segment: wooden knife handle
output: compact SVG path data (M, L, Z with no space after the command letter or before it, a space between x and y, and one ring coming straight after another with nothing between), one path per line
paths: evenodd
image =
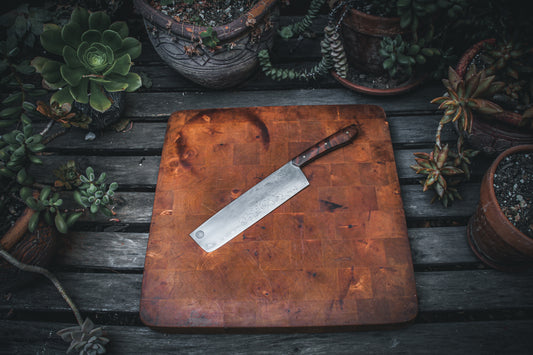
M300 154L291 161L296 166L301 167L315 159L343 146L351 142L358 134L358 129L357 125L353 124L340 130L319 142Z

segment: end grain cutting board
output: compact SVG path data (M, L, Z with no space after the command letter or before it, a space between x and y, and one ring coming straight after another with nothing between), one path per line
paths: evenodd
M268 328L354 326L402 323L412 320L417 314L417 301L411 256L395 163L388 126L382 108L368 105L300 106L193 110L174 113L169 120L161 160L146 258L141 299L141 318L146 325L163 330L218 328ZM319 159L303 169L310 182L310 186L225 245L207 254L189 237L189 233L217 211L309 146L351 123L359 124L360 133L353 143Z

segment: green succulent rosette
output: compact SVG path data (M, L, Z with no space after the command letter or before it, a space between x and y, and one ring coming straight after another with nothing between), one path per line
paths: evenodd
M79 7L74 10L68 23L62 27L54 24L46 24L40 38L42 46L49 52L62 57L63 62L56 60L40 57L33 59L32 64L42 76L45 84L52 89L59 89L50 99L51 103L56 102L60 105L67 103L71 104L74 100L80 103L89 104L93 108L101 113L110 108L112 102L106 93L120 91L132 92L138 89L142 83L139 75L130 71L132 60L138 57L141 53L141 43L136 39L128 36L129 31L125 22L118 21L111 23L110 17L104 12L96 12L92 13L85 9Z

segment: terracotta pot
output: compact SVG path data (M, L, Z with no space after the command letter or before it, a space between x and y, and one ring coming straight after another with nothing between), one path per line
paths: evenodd
M28 223L30 218L33 214L33 210L27 208L12 227L4 234L0 240L1 246L19 261L27 264L45 267L49 264L56 250L57 240L57 232L54 227L41 223L33 233L28 231ZM0 292L5 292L21 286L32 280L35 274L22 271L12 265L0 257Z
M348 62L354 67L364 72L380 75L387 73L383 68L383 59L379 52L381 40L385 37L393 37L406 31L400 27L400 17L387 18L375 16L364 13L354 9L350 9L342 22L342 33L344 46Z
M417 87L424 82L425 78L420 78L408 81L403 85L395 87L384 89L367 87L363 85L349 81L349 80L341 77L333 71L331 73L334 78L343 86L356 92L374 96L392 96L401 94L409 91Z
M488 119L479 114L474 114L473 126L471 134L466 134L469 143L476 149L490 155L496 155L511 147L527 144L533 144L533 131L515 126L511 122L517 122L521 120L521 115L515 112L509 111L505 111L492 118ZM463 78L471 63L483 48L487 44L491 44L495 43L495 39L487 39L477 43L464 53L457 65L456 72Z
M273 36L275 32L274 20L270 15L276 4L277 0L261 0L244 15L229 24L212 27L220 41L219 48L211 51L197 46L200 33L207 30L207 27L197 26L178 22L151 7L146 0L134 0L135 7L143 17L149 38L159 56L171 67L187 78L205 87L220 89L235 86L245 81L258 69L259 65L257 54L261 49L271 49L273 42ZM188 54L189 47L198 49L199 54ZM248 18L255 18L255 25L247 25Z
M467 228L468 241L474 253L486 264L496 269L507 271L519 270L533 263L533 240L519 230L509 221L500 208L494 190L494 174L500 162L506 157L515 153L528 151L533 153L533 145L524 145L511 148L503 152L497 157L483 177L480 193L480 200L474 215L470 219Z

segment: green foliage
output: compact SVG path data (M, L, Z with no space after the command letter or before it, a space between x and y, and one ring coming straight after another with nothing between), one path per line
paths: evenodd
M215 32L212 27L208 27L207 30L200 32L200 36L203 44L208 47L212 49L216 47L220 41L217 36L216 30Z
M300 34L304 32L312 25L312 21L316 18L321 8L324 4L326 0L311 0L308 10L306 14L303 19L298 22L285 26L278 31L279 35L284 39L288 39Z
M270 60L270 56L267 50L261 50L258 54L259 64L266 76L274 80L280 81L281 80L301 80L305 81L314 80L329 73L334 64L333 60L330 54L331 51L330 44L326 36L321 42L321 50L322 56L321 61L310 69L298 69L278 68L274 67Z
M445 124L452 122L457 122L458 129L470 133L472 128L473 112L476 111L482 114L489 115L494 115L503 111L501 107L488 99L498 92L502 90L504 83L494 81L494 76L487 76L484 70L478 72L475 65L471 65L464 78L460 77L454 69L450 67L449 70L448 79L443 79L443 83L447 90L447 96L438 97L432 100L431 103L439 104L439 109L444 110L444 114L439 124L439 128L437 132L437 144L440 145L440 132Z
M415 65L419 64L421 65L427 63L427 58L436 55L440 55L440 51L435 48L424 47L426 40L421 40L416 43L409 43L403 40L402 35L397 35L395 38L385 37L380 44L379 54L384 58L383 68L386 69L391 77L395 77L404 75L411 76Z
M101 212L108 216L113 216L113 211L108 207L112 201L114 194L118 187L118 183L114 182L107 186L106 182L107 174L103 173L97 178L92 168L88 167L86 170L86 175L80 175L79 178L82 183L74 193L74 198L77 203L86 208L88 208L91 214L95 214Z
M442 147L436 144L432 152L428 153L420 152L415 154L416 165L410 167L418 173L427 177L421 181L424 191L432 190L435 194L433 200L439 199L446 208L452 202L457 199L462 199L457 189L458 185L464 180L470 179L470 169L471 159L480 152L462 148L463 144L463 136L460 136L458 142L458 151L457 153L450 150L447 144Z
M106 352L105 345L110 341L104 334L102 327L96 327L92 321L87 317L83 323L73 327L69 327L58 331L58 335L65 341L70 343L67 353L74 351L78 352L80 354L103 354Z
M42 136L39 134L34 134L31 124L26 124L22 130L14 130L0 136L0 175L9 179L16 179L17 183L21 185L29 185L33 183L33 179L28 173L27 168L30 163L38 164L42 164L42 161L37 154L43 151L46 147L42 143Z
M47 22L51 21L53 17L53 13L46 9L41 8L31 7L26 3L21 5L16 9L6 13L0 16L0 25L6 29L6 42L9 43L14 44L18 43L29 48L34 48L36 39L40 36L43 30L43 25Z
M138 57L141 52L141 43L136 39L128 36L129 30L125 22L117 22L111 23L110 17L104 12L97 12L91 13L82 8L76 8L71 15L70 21L62 27L54 24L48 24L40 37L42 46L50 53L61 57L62 61L40 57L35 58L31 63L42 76L46 85L51 88L59 90L51 98L51 103L57 102L60 106L65 103L71 104L74 100L81 103L89 103L91 107L100 112L106 111L112 103L106 92L126 91L131 92L137 90L141 85L141 79L139 75L130 71L132 60Z

